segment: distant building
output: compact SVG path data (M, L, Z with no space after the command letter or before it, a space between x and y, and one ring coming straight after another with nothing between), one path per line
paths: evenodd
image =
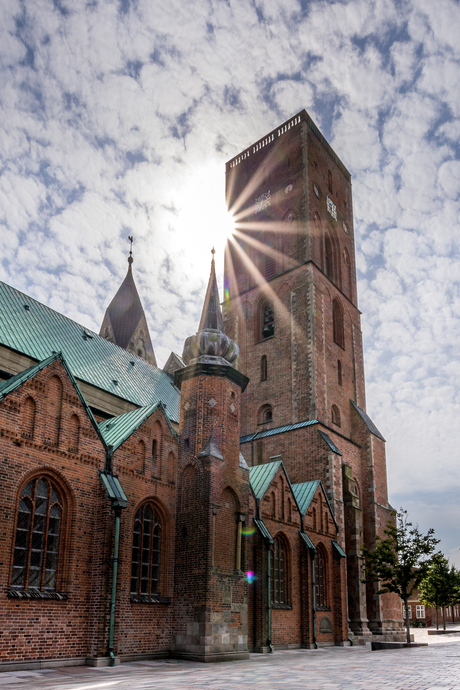
M2 467L1 500L1 669L56 663L104 664L172 655L205 661L246 659L249 651L268 652L274 648L359 644L373 638L398 639L402 633L401 607L397 596L376 597L374 588L361 583L359 546L370 546L389 520L384 439L365 412L363 357L356 287L350 175L304 110L227 163L227 198L240 226L226 256L224 309L222 314L213 262L198 332L186 339L182 356L172 353L163 371L158 369L142 305L135 287L130 256L128 274L106 312L99 336L7 285L0 283L0 438Z

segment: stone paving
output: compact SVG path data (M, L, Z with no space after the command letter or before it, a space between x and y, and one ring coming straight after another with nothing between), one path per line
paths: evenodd
M416 631L416 641L429 641L428 647L379 651L371 651L370 647L338 647L315 650L294 650L278 651L271 655L252 655L249 661L227 663L203 664L170 659L159 661L126 663L114 668L69 667L31 671L4 672L0 674L0 690L49 690L292 690L460 690L460 633L428 638L426 631Z

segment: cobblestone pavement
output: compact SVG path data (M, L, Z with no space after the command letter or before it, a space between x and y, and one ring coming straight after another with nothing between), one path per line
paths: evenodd
M316 650L289 650L276 652L272 655L251 655L250 661L210 664L203 664L174 660L126 663L114 668L94 668L83 666L0 673L0 690L36 690L265 690L460 690L460 633L428 638L425 631L416 631L416 641L429 641L429 646L406 649L371 651L370 647L329 648Z

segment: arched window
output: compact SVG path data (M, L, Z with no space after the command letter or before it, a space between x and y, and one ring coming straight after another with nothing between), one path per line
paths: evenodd
M21 491L17 517L13 564L11 584L12 588L47 590L55 590L59 561L59 548L61 528L63 520L63 504L60 492L52 481L47 477L41 476L29 481Z
M287 548L284 540L280 537L276 537L271 552L271 596L273 604L287 604L288 600L288 567Z
M259 411L258 418L258 423L261 424L269 423L273 421L273 414L271 405L267 404L261 407Z
M333 327L333 341L343 349L345 349L344 336L343 311L338 299L334 299L332 305Z
M284 485L284 481L282 475L280 478L280 516L283 521L285 517L285 506Z
M341 423L340 411L338 407L336 405L332 405L331 410L331 417L332 423L340 427Z
M152 439L152 450L153 472L159 478L161 474L161 464L162 442L162 428L160 422L156 421L153 426Z
M290 524L292 521L292 503L290 498L288 496L287 503L287 520Z
M261 328L260 332L262 340L273 336L275 331L275 327L274 310L272 305L265 303L261 310Z
M342 386L342 364L340 358L337 362L337 371L338 381L338 385Z
M315 590L316 608L328 608L327 583L327 567L326 556L322 547L318 546L315 558Z
M73 415L70 419L69 426L69 445L68 450L72 453L78 453L79 447L80 427L80 423L79 419L77 415Z
M24 438L33 439L35 429L36 407L35 401L30 396L23 402L22 425L22 435Z
M332 242L330 237L326 233L325 240L325 271L326 275L331 281L335 282L334 267L334 258Z
M135 461L136 465L136 469L138 473L145 473L145 461L146 447L144 441L139 440L136 450L136 457Z
M235 493L230 487L226 487L221 494L220 503L220 508L216 516L215 523L215 546L214 559L215 565L219 570L227 573L231 573L235 570L237 563L237 514L239 510L239 504L238 499Z
M260 366L260 380L263 381L267 380L267 357L268 356L264 355L261 357Z
M161 546L161 536L162 530L160 518L154 506L148 503L138 510L135 517L133 536L131 582L131 593L141 595L154 595L159 593Z
M168 456L168 481L171 483L175 483L176 469L176 461L174 453L171 451Z
M270 495L270 513L272 518L275 519L276 517L276 497L274 492L272 491Z
M196 481L196 471L193 465L187 465L183 471L181 476L180 485L181 509L184 512L188 512L193 510L195 505Z
M48 381L46 395L47 393L47 420L45 430L45 439L46 445L53 447L57 447L59 443L61 416L62 394L62 384L60 380L57 376L54 376Z
M316 509L314 508L312 508L312 527L315 532L317 529L317 518Z
M333 193L333 186L332 177L332 173L329 169L328 171L328 189L330 193Z
M345 266L344 277L344 287L343 291L351 300L352 296L352 282L351 263L350 256L347 249L344 247L343 254L344 262Z

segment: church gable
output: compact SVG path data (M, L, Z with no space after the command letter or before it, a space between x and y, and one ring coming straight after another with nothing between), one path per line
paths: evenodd
M300 511L304 519L304 529L308 532L313 532L330 536L337 534L338 528L332 509L321 480L315 480L296 484L292 487L298 503Z
M31 444L62 454L74 455L87 460L99 456L103 449L103 441L98 429L97 423L63 357L58 353L47 358L15 376L0 384L0 425L4 436L11 438L16 445Z
M158 480L173 485L176 481L176 475L178 451L178 437L172 426L168 416L161 402L156 404L135 410L115 418L107 420L99 425L100 430L106 444L110 447L113 455L114 469L122 474L142 477L147 480Z
M250 468L250 485L254 496L259 505L259 514L262 519L269 519L292 524L297 524L300 528L300 514L294 492L283 464L281 460L276 460L268 463Z

